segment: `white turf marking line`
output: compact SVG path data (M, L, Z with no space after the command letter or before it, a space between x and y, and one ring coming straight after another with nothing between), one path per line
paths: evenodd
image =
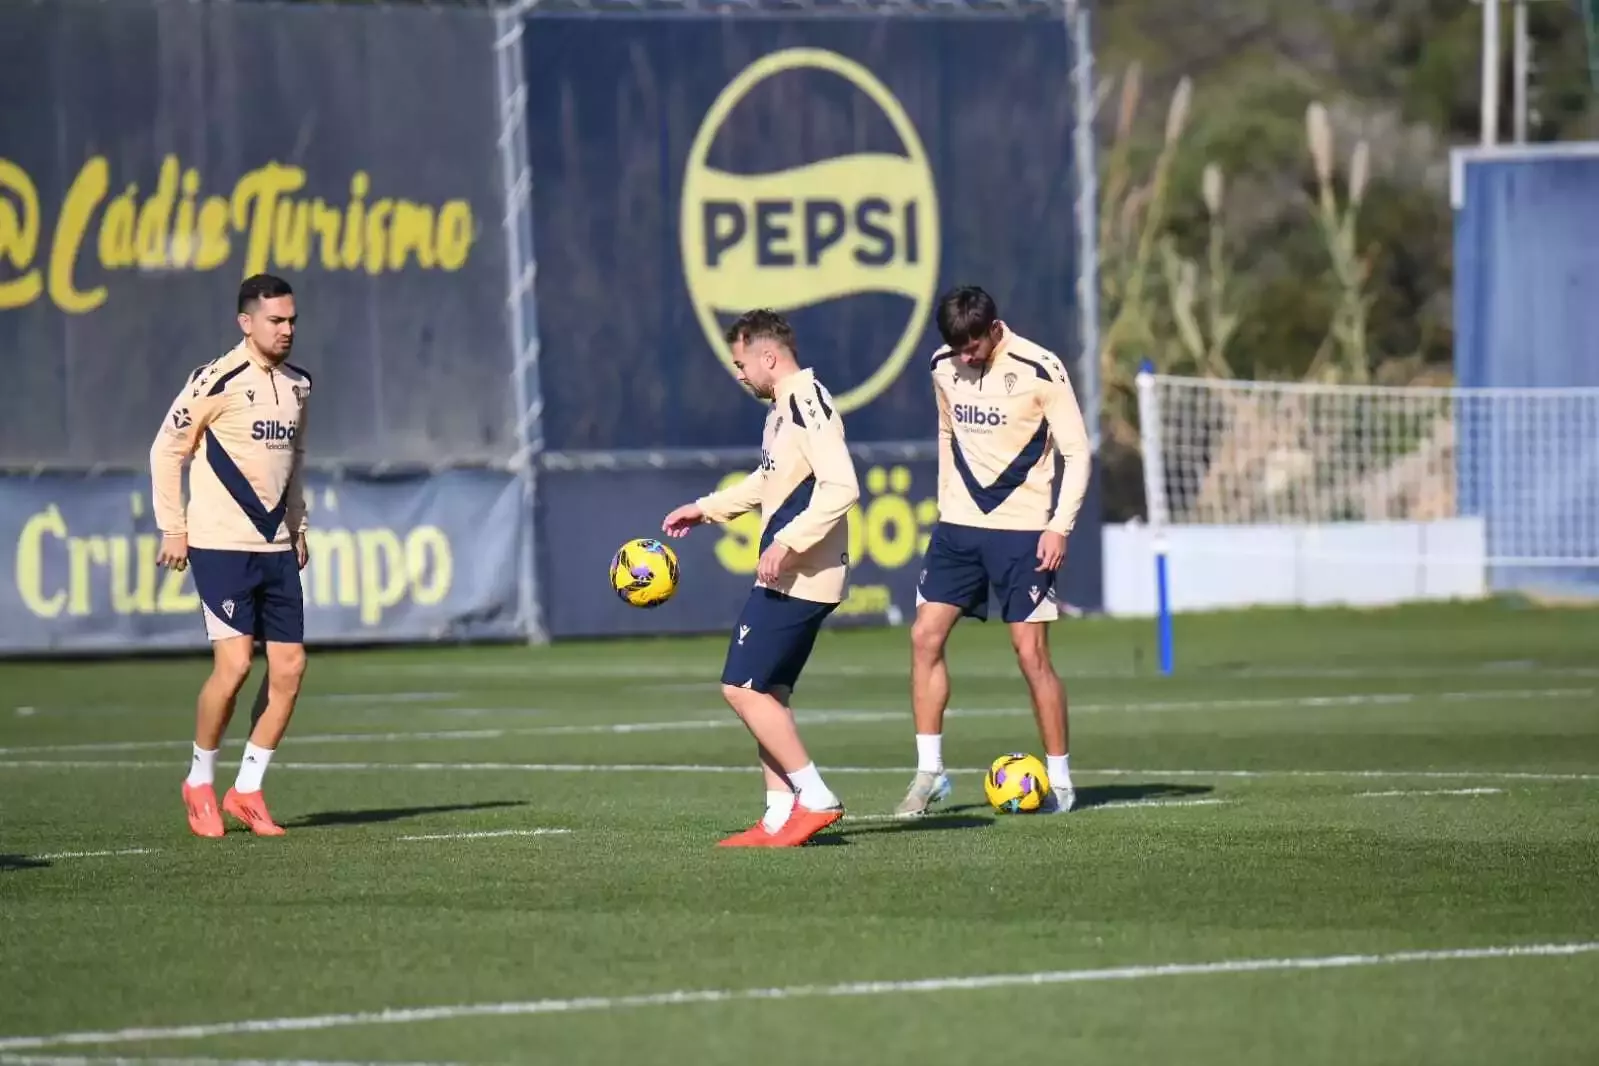
M1503 789L1493 788L1466 788L1464 789L1369 791L1356 793L1355 797L1368 798L1447 796L1465 796L1498 795L1505 793Z
M457 1066L450 1063L405 1063L389 1061L356 1062L320 1060L184 1058L164 1057L132 1057L19 1055L0 1053L0 1066Z
M1190 807L1223 805L1235 802L1234 800L1217 798L1194 799L1146 800L1097 804L1083 807L1071 813L1089 813L1099 811L1152 808Z
M152 848L130 848L128 849L92 851L64 852L34 855L27 857L39 860L53 860L140 855L150 854L161 850Z
M721 656L676 655L670 660L523 662L456 663L445 657L399 663L351 663L344 670L391 679L404 676L436 680L444 669L453 677L508 678L535 680L607 681L622 677L638 681L684 679L700 681L720 670ZM1599 668L1517 661L1513 662L1486 662L1469 666L1427 666L1329 667L1300 664L1228 668L1221 666L1205 668L1200 677L1226 679L1418 678L1476 676L1502 676L1536 672L1542 676L1599 677ZM806 677L815 680L869 678L904 678L904 669L896 666L818 661L807 667ZM1060 663L1067 676L1084 679L1145 679L1153 676L1150 670L1132 666L1107 668L1101 663L1075 663L1068 658ZM1016 678L1017 670L1012 661L997 660L964 664L961 675L973 678Z
M459 698L461 694L456 691L402 691L396 692L339 693L323 694L312 694L308 697L311 702L346 703L402 703L441 702Z
M963 991L1246 973L1340 969L1412 963L1584 955L1599 952L1599 941L1309 957L1224 960L1204 963L1141 965L1054 971L741 989L680 990L646 994L452 1005L186 1025L0 1038L0 1052L54 1047L199 1039L246 1034L316 1031L359 1026L441 1021L467 1018L598 1012L645 1007Z
M480 839L510 837L528 837L571 834L571 830L564 828L514 829L416 835L399 836L400 841L431 841Z
M1386 770L1287 769L1075 768L1074 777L1150 778L1169 777L1251 779L1289 778L1458 780L1465 779L1542 782L1599 782L1599 772L1549 772L1470 770L1447 771L1390 769ZM590 773L752 774L758 771L751 765L536 763L485 762L273 762L275 768L300 771L359 772L363 771ZM0 760L0 769L75 769L172 770L171 762L120 760ZM877 774L914 775L914 767L826 766L827 774ZM987 772L987 767L946 767L948 774L981 776Z
M1224 805L1236 802L1230 799L1207 798L1199 799L1148 800L1104 803L1075 808L1070 814L1088 813L1097 811L1165 807L1186 807ZM843 820L847 822L880 822L901 821L913 823L953 816L952 812L935 810L920 818L906 818L893 814L882 814L846 815Z
M1599 688L1545 688L1535 689L1454 691L1433 693L1400 692L1321 696L1078 704L1071 708L1073 713L1144 713L1287 708L1291 709L1402 706L1422 701L1465 702L1579 699L1599 696ZM617 735L746 728L735 717L725 713L714 718L599 724L583 724L397 732L312 734L292 737L296 745L456 740L461 741L496 740L514 736ZM0 755L188 749L190 741L150 740L0 747ZM831 709L796 712L796 720L806 725L855 724L908 721L908 711ZM1032 714L1028 707L951 709L947 714L960 718L1008 717ZM529 713L525 708L470 708L487 713ZM463 709L434 709L459 714Z

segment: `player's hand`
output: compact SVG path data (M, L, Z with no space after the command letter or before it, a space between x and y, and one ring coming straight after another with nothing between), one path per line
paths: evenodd
M791 553L790 548L775 540L761 555L758 562L756 573L759 583L769 585L776 583Z
M298 568L303 570L308 562L309 554L306 534L302 531L294 536L294 547Z
M680 506L668 514L663 521L662 530L669 537L683 537L695 526L702 523L706 520L702 509L696 504L691 503Z
M1036 571L1049 572L1057 570L1063 562L1066 550L1067 537L1063 534L1047 530L1040 535L1036 553L1039 563Z
M188 546L186 534L165 534L162 539L156 562L158 566L172 569L181 572L186 569L188 562Z

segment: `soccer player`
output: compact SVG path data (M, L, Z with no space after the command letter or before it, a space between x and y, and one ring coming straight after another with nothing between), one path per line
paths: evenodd
M1044 749L1052 792L1043 809L1053 813L1070 810L1076 797L1070 780L1066 695L1050 659L1046 626L1058 616L1053 585L1090 476L1090 450L1083 418L1064 368L1054 354L1012 332L999 317L994 299L979 287L960 287L941 297L935 318L945 344L932 357L931 370L939 420L939 520L931 536L919 581L917 614L912 629L912 697L918 759L916 776L896 812L900 817L919 817L950 794L942 757L942 725L950 691L944 646L961 616L987 620L990 586L996 594L1031 699ZM1063 465L1058 496L1053 481Z
M662 522L666 535L679 538L702 522L723 523L757 507L763 519L756 581L732 633L721 680L724 698L755 737L766 784L766 812L752 828L720 841L719 847L798 847L843 816L843 806L824 781L799 736L790 707L791 695L824 621L843 598L847 577L847 514L859 497L858 481L836 405L810 369L799 367L793 329L779 313L755 309L738 318L725 332L740 382L758 397L773 402L765 422L760 467L738 483L673 510Z
M213 667L199 694L191 766L181 790L192 832L203 837L223 836L222 810L241 821L257 835L278 836L285 831L273 821L262 795L263 776L293 713L305 667L303 603L299 572L307 563L307 514L302 492L306 407L313 380L307 372L287 362L298 321L292 288L280 278L263 274L244 279L237 296L237 319L244 338L234 349L193 371L172 404L150 454L155 519L163 535L158 564L192 572L213 654ZM253 725L234 784L218 809L213 784L217 750L251 666L253 647L264 640L268 666L266 709ZM183 468L190 458L188 503L183 500Z

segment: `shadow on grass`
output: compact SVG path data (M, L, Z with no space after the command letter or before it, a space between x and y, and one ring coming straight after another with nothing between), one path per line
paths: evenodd
M30 869L48 868L52 865L47 861L20 854L0 854L0 871L12 871Z
M1074 810L1080 810L1096 807L1163 799L1174 799L1194 797L1212 792L1212 786L1162 783L1141 783L1137 784L1118 784L1086 787L1077 789Z
M434 814L525 806L527 801L491 801L478 803L409 807L377 808L362 810L328 811L310 814L284 824L286 828L311 828L383 823Z

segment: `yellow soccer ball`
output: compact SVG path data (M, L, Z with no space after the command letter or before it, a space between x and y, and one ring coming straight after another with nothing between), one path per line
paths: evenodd
M624 544L615 555L610 566L610 575L614 591L625 602L634 607L653 608L665 603L675 594L679 578L679 563L673 550L661 541L653 539L635 539Z
M1038 810L1050 790L1045 764L1033 755L1022 753L1010 753L1000 757L993 762L984 779L985 792L990 805L1002 813L1020 813Z

